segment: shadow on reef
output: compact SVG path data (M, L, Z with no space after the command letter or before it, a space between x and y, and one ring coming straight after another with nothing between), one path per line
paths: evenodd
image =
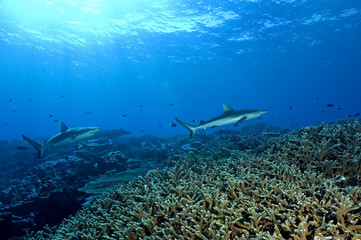
M41 159L37 159L33 149L19 151L14 148L21 143L1 141L0 148L4 150L1 154L0 166L4 169L0 174L0 240L24 235L32 231L43 229L45 225L52 226L58 225L63 219L77 212L87 203L91 204L97 197L122 182L129 182L139 176L143 176L150 170L172 167L172 161L179 156L186 154L201 156L211 156L215 160L231 156L233 151L259 151L268 142L273 141L273 137L266 134L270 132L280 136L286 131L263 123L257 123L244 127L240 131L220 130L211 135L198 134L190 141L187 136L163 137L152 136L134 137L122 136L130 133L120 129L113 131L109 130L103 131L88 143L88 147L74 146L52 149Z

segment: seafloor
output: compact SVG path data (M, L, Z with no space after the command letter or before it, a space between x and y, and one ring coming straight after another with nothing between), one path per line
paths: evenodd
M125 138L106 146L108 140L95 141L94 146L99 147L103 143L102 151L90 150L78 151L76 156L69 155L60 162L43 161L42 177L34 194L41 198L41 193L35 192L44 187L44 178L48 178L50 191L44 188L43 192L61 194L60 188L68 198L53 197L53 208L60 207L71 198L81 202L88 201L76 214L63 220L60 225L50 226L38 232L30 232L35 228L30 226L26 239L207 239L361 239L361 125L357 119L352 119L313 126L286 133L265 124L255 124L244 128L240 131L221 130L212 135L199 134L191 140L184 136L169 138L147 137L139 139ZM120 182L124 182L105 192L106 188ZM102 193L93 203L90 197ZM71 194L67 193L73 184L76 188ZM39 210L33 210L32 214L39 217ZM56 176L48 177L52 170L56 172ZM91 171L95 171L92 177L87 177ZM83 178L76 175L83 172ZM80 194L86 192L88 198Z

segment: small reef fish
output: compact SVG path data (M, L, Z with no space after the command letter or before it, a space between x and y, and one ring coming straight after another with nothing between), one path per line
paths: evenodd
M168 105L173 106L175 105L171 103Z
M138 132L143 133L145 132L145 129L143 129Z
M317 97L316 95L316 99L319 99L318 95Z
M330 107L334 107L334 104L328 104L325 106Z
M360 113L357 113L353 116L357 117L360 116Z
M58 120L56 119L54 120L52 121L54 122L58 122Z
M143 105L139 105L140 108L143 108Z
M25 150L29 149L29 147L23 146L17 146L16 149L19 150Z
M23 139L33 146L38 152L38 158L41 158L46 150L50 149L48 148L58 147L74 143L80 144L86 146L86 140L93 136L95 134L101 130L95 127L86 127L68 128L62 121L61 126L61 131L48 140L44 144L40 144L23 135L22 134Z
M123 114L122 117L127 117L127 115L125 114Z
M293 107L291 106L288 107L290 108L288 109L293 110Z
M342 108L340 107L338 107L337 110L342 110Z
M172 123L168 125L171 127L176 127L178 125L174 123Z
M49 117L50 118L51 118L55 115L50 114Z
M357 186L359 184L358 181L358 177L356 176L351 176L345 177L341 175L341 176L336 177L335 183L339 186L344 186L342 187L349 186Z
M32 102L32 100L33 99L29 98L29 102Z
M201 123L197 126L186 123L180 120L176 117L175 119L182 125L190 131L190 137L191 139L194 135L197 129L201 129L204 130L207 128L214 128L220 126L222 126L232 124L236 124L233 126L237 126L242 122L250 120L261 117L261 116L269 111L265 110L258 110L250 109L238 110L234 110L229 106L225 104L223 104L223 114L220 115L207 121L201 121Z
M12 102L13 100L11 97L8 101L8 102Z
M83 114L85 115L89 115L93 113L92 111L88 111Z

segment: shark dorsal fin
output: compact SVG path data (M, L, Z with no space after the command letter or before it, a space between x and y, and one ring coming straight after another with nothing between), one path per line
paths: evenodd
M66 131L68 128L62 121L61 123L61 131L62 133Z
M229 112L234 111L231 107L226 104L223 104L223 109L224 113L225 113Z

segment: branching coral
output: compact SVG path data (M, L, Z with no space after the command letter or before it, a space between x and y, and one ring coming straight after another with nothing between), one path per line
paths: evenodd
M356 174L358 170L353 167L355 162L353 156L359 156L358 145L361 141L359 123L350 121L331 125L316 126L298 131L277 142L266 152L260 155L252 155L232 150L231 157L214 159L212 155L207 156L192 151L174 158L172 169L152 172L105 194L95 202L64 222L49 233L39 232L32 239L203 239L331 239L336 236L341 239L358 239L361 235L361 188L357 186L338 186L333 177L338 174Z
M289 134L284 138L277 142L262 154L265 157L272 155L277 159L287 159L291 162L296 164L302 169L313 169L325 173L329 177L335 177L340 175L347 176L361 176L361 125L357 119L351 120L341 120L333 124L322 124L318 126L313 126L298 130Z

